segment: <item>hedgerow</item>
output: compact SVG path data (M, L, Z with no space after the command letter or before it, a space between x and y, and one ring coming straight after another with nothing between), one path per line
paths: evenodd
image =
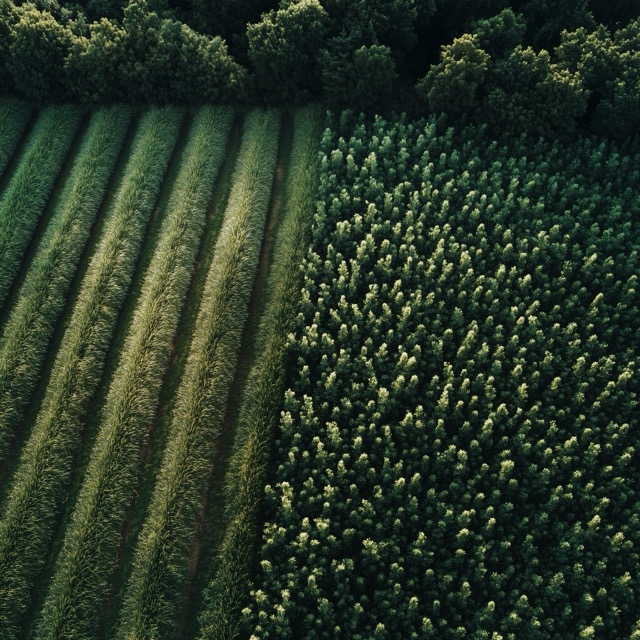
M492 142L481 128L447 129L432 121L418 124L355 121L347 115L331 121L323 139L322 175L311 250L306 259L302 310L289 348L295 367L289 379L275 452L275 470L266 494L266 522L251 606L245 609L244 633L254 639L387 638L525 638L635 637L640 629L637 607L640 532L637 447L639 416L637 365L640 329L638 278L640 255L635 227L640 207L633 186L640 177L638 161L606 145L586 141L565 147L521 137L508 147Z

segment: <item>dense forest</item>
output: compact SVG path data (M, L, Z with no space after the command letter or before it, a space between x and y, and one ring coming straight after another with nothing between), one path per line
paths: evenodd
M540 640L595 638L640 639L638 605L640 555L638 451L639 256L637 231L639 156L620 155L611 143L514 140L509 145L493 142L479 126L447 127L440 121L372 120L345 113L329 117L322 143L320 187L297 327L288 340L291 365L277 437L252 600L244 609L243 637L255 640L409 639Z
M445 112L453 122L486 123L493 131L568 139L578 130L608 136L621 141L636 137L640 121L640 0L568 0L560 2L545 0L283 0L83 0L76 2L52 0L0 0L0 85L5 92L39 103L74 101L95 105L116 102L145 103L227 103L278 104L323 101L332 108L348 107L366 111L406 111L415 115Z

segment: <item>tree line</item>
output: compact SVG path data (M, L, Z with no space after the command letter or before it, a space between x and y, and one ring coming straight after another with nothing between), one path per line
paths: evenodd
M418 114L445 112L450 119L486 123L495 130L563 138L571 137L577 129L625 140L639 125L640 0L584 0L549 4L548 0L453 0L243 0L239 2L203 0L34 0L0 0L0 87L40 104L73 100L92 105L123 101L134 103L190 103L219 102L279 104L323 101L333 108L349 107L359 111L407 111Z

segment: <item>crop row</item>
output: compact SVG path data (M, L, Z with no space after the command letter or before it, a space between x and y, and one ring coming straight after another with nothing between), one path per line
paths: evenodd
M0 98L0 177L2 175L19 142L22 135L28 123L30 117L33 110L27 103L11 98Z
M640 532L636 435L639 427L638 364L640 341L638 240L632 226L640 211L632 185L640 176L637 158L620 156L614 149L588 141L566 148L522 139L504 148L476 128L444 130L433 122L418 124L351 121L346 113L341 123L333 119L324 135L320 194L305 271L302 311L290 349L296 368L290 379L276 447L274 483L267 487L266 522L254 597L242 631L253 638L480 638L635 637L640 630L637 607Z
M284 389L284 360L287 337L293 326L298 309L298 299L295 294L302 286L301 264L308 245L311 219L317 186L317 144L321 119L318 109L307 108L296 111L290 166L286 177L283 220L278 233L267 288L269 295L257 336L256 359L248 377L237 422L234 450L226 479L227 525L222 543L215 561L216 569L215 575L205 594L205 606L200 616L199 638L234 638L238 630L241 606L248 592L250 566L255 553L258 508L262 497L274 431Z
M197 251L214 182L223 158L232 118L229 109L203 108L195 116L175 184L170 196L158 243L147 271L128 335L103 409L100 428L71 520L68 526L51 585L36 632L37 638L92 637L107 588L111 570L117 559L117 545L127 509L131 502L141 463L141 448L146 438L157 407L161 381L167 364L176 327Z
M177 138L182 117L178 111L162 109L148 111L138 125L129 159L108 216L103 232L85 275L32 432L22 453L0 520L0 627L3 637L12 637L21 615L28 605L30 587L35 576L42 566L71 473L73 455L82 432L87 405L99 382L117 318L130 284L146 227ZM129 115L119 110L108 110L98 113L90 131L95 130L80 158L90 162L95 173L94 147L101 148L106 127L115 144L110 156L117 152L117 138L122 137ZM83 175L87 175L87 167L78 162ZM42 254L46 256L49 245L45 245Z
M130 114L122 108L111 108L96 112L88 128L63 191L44 234L38 251L21 286L18 299L9 316L0 344L0 460L6 456L8 440L30 398L30 394L39 375L41 365L48 349L49 341L65 303L67 292L116 163L129 124Z
M147 518L138 542L117 638L141 638L171 635L187 572L188 557L195 533L196 516L204 495L224 417L228 393L233 377L259 256L278 150L279 116L276 111L254 112L248 116L225 216L203 292L188 359L178 392L169 437Z
M29 243L80 124L81 113L77 108L68 106L59 106L43 109L26 144L23 155L0 200L0 255L2 259L0 266L0 306L4 303L12 282L18 270L21 259Z

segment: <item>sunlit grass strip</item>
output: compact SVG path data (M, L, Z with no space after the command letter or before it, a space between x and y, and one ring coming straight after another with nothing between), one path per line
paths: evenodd
M252 286L256 273L277 158L279 126L279 114L274 111L252 113L248 116L223 224L205 286L189 355L179 389L168 442L149 510L136 551L117 638L139 639L157 637L171 637L187 571L188 556L195 533L195 519L206 487L215 448L214 444L221 428L247 315Z
M285 189L284 218L276 240L273 265L270 271L268 289L271 293L259 327L257 358L251 369L242 399L236 438L227 481L228 524L216 561L217 571L205 594L204 608L199 617L199 639L228 639L237 637L242 604L248 597L249 570L253 559L257 533L256 521L259 504L264 490L265 474L270 454L273 432L280 410L284 389L284 358L287 338L296 317L303 276L300 268L308 247L318 181L318 149L323 115L315 107L296 111L292 154Z
M122 108L114 107L96 112L91 121L62 194L20 290L18 300L11 313L0 341L0 460L6 457L8 440L29 400L47 350L51 336L64 305L67 292L116 163L129 124L130 113Z
M87 470L57 563L51 586L36 631L36 638L93 638L108 585L110 573L116 561L119 536L140 470L142 446L157 408L163 375L167 365L173 339L190 278L216 176L223 160L232 119L231 109L206 107L198 112L189 135L181 167L169 200L157 247L149 266L127 338L107 397L100 427Z
M33 431L25 447L5 504L0 511L0 637L11 637L21 616L28 604L30 587L44 560L55 522L72 470L72 462L87 405L99 382L117 318L130 284L148 221L179 133L183 112L175 109L152 109L145 114L138 126L131 153L101 236L82 283L68 328L65 332Z
M33 110L31 106L20 100L5 97L0 99L0 176L2 176L10 159L15 151L21 137L27 125L30 116Z
M56 106L43 109L28 140L24 155L0 199L0 306L4 302L12 281L18 270L21 259L29 243L37 223L41 215L80 123L81 113L79 109L69 106Z

